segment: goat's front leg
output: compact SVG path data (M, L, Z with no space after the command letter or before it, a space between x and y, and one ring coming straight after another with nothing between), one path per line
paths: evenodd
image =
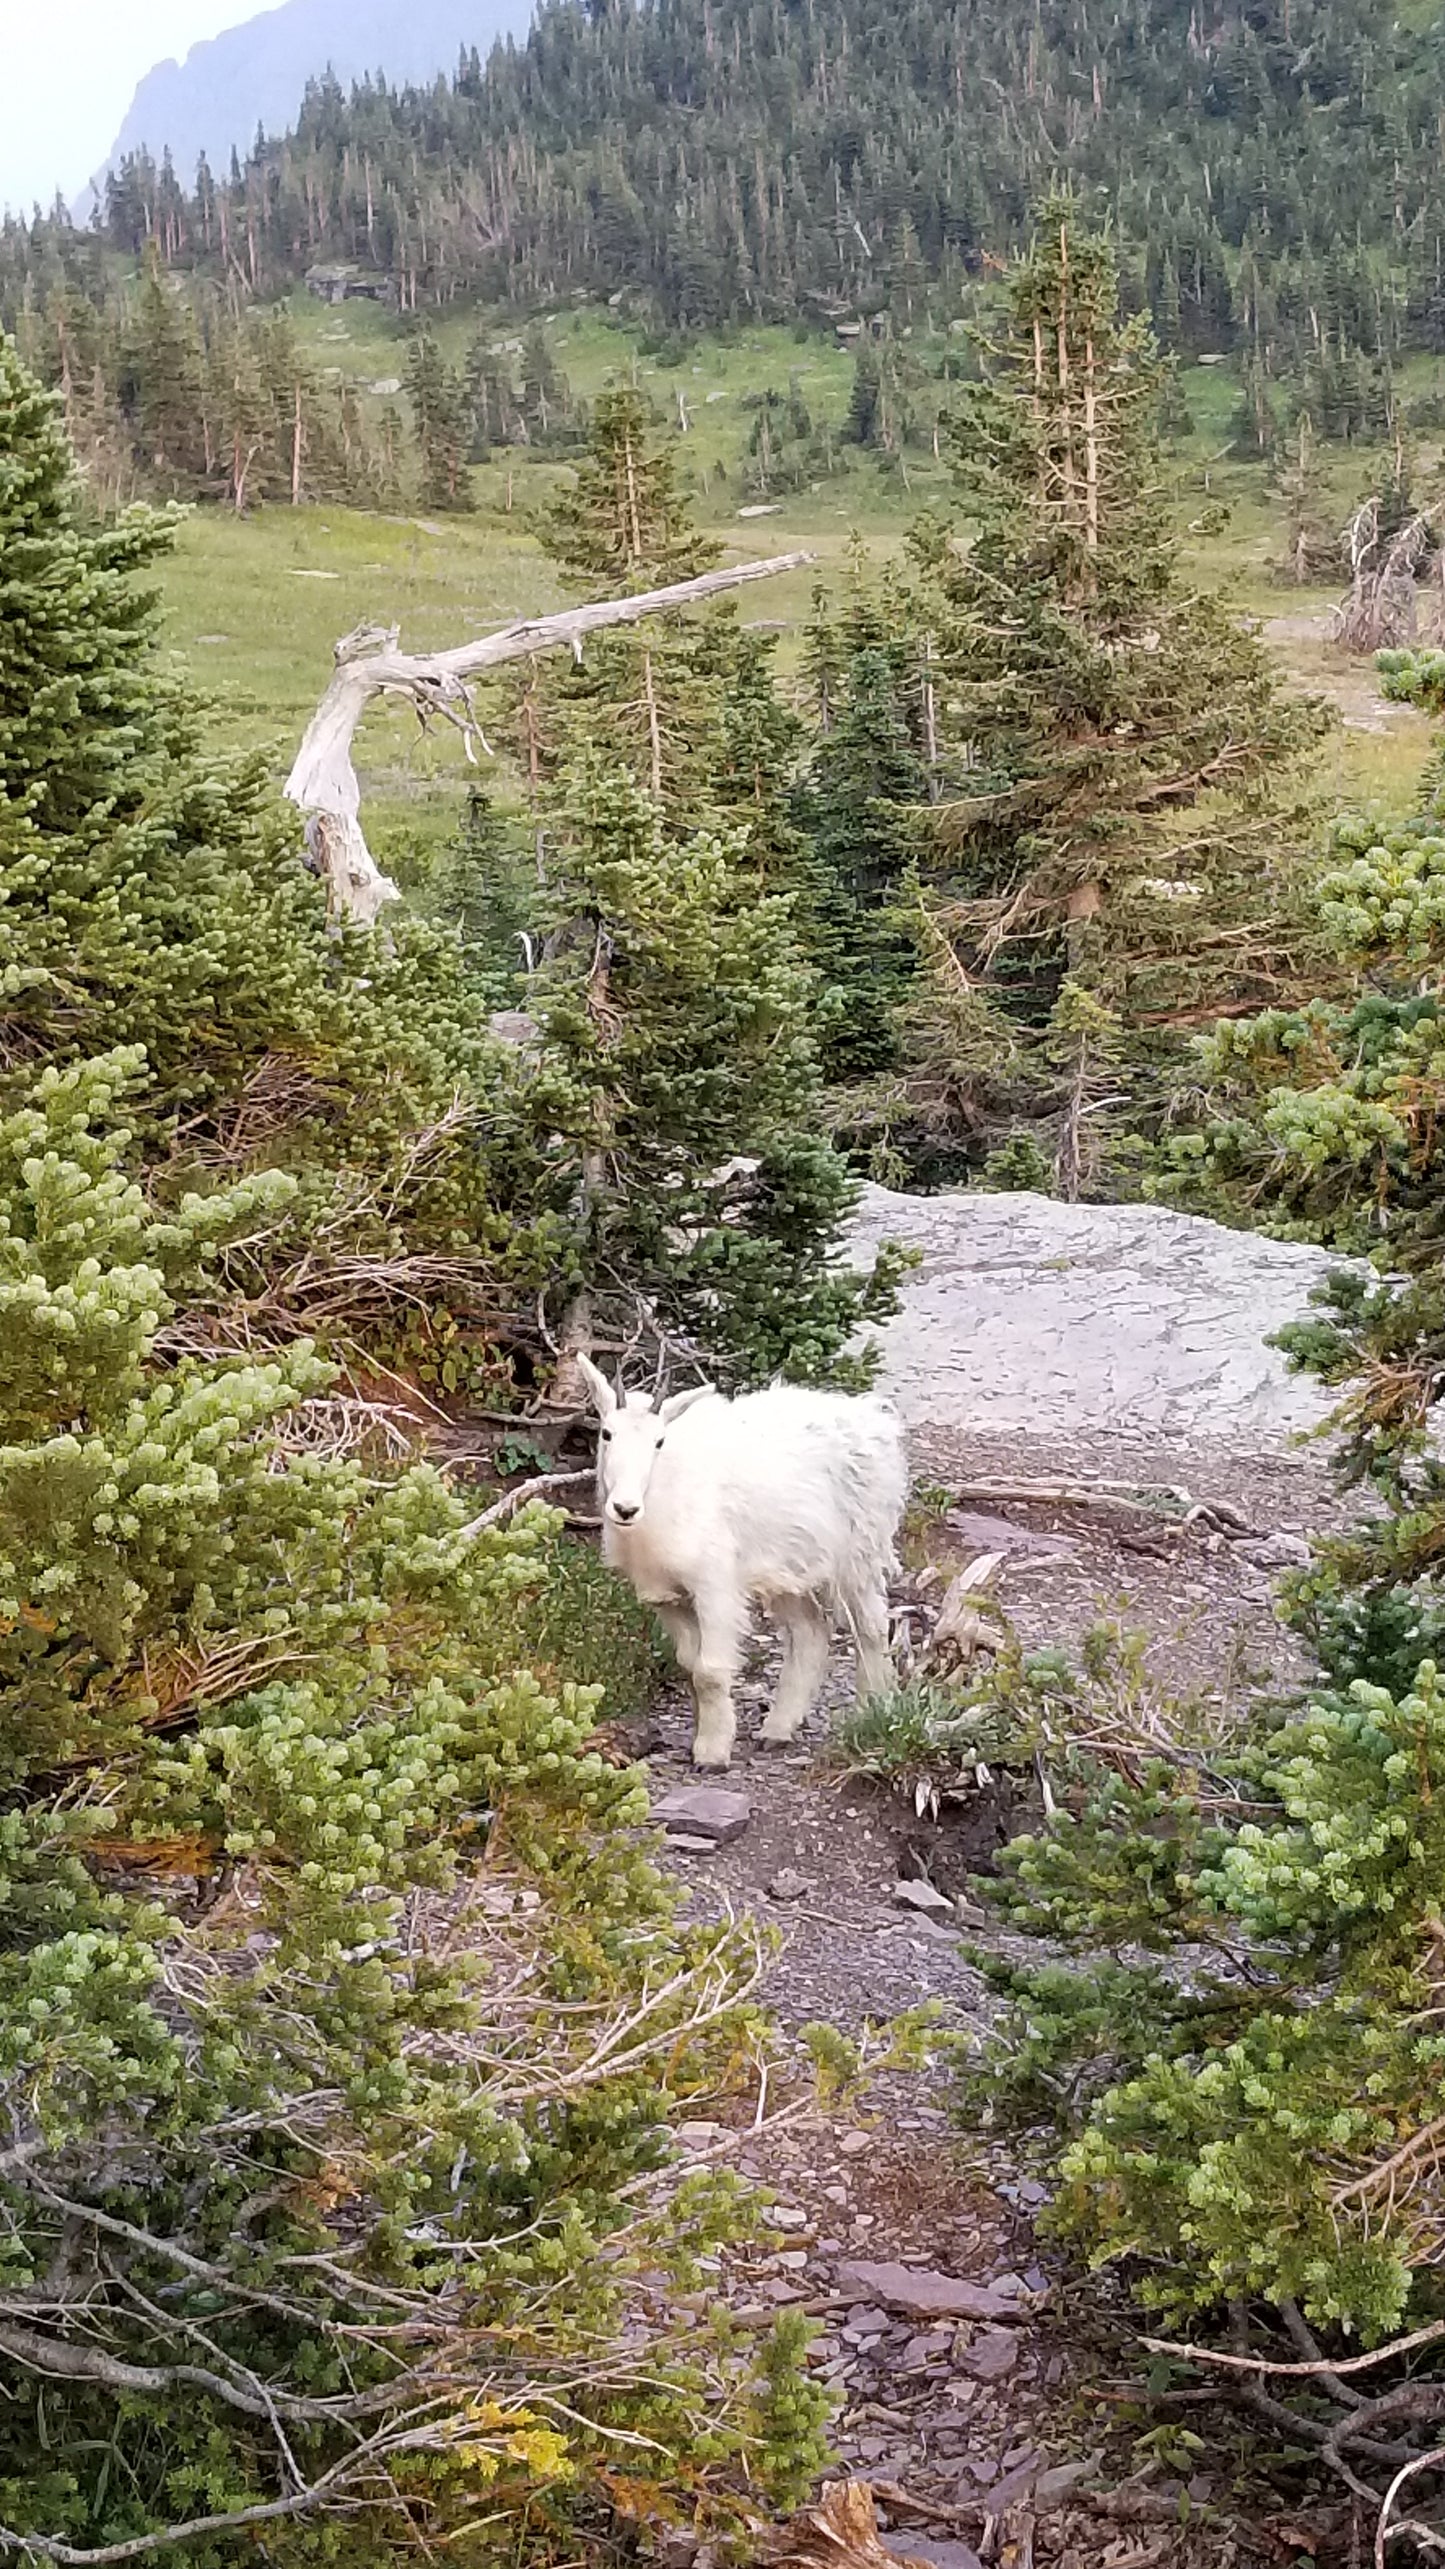
M684 1599L655 1605L654 1611L667 1634L681 1670L690 1678L698 1658L700 1637L697 1619L690 1602Z
M776 1614L784 1636L784 1660L775 1697L759 1737L765 1742L778 1745L792 1741L816 1701L826 1668L831 1645L830 1621L814 1600L802 1596L779 1604Z
M692 1754L696 1767L717 1770L729 1767L737 1728L733 1692L740 1664L744 1617L736 1598L722 1593L697 1595L693 1602L698 1648L690 1671L696 1708L696 1724Z

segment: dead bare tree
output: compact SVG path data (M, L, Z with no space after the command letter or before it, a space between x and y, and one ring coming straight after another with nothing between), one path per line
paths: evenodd
M802 552L731 566L642 594L596 602L506 627L449 651L419 657L399 650L399 627L360 626L335 644L335 672L302 741L284 791L306 818L306 839L313 863L326 882L330 916L370 927L398 891L369 851L360 820L360 788L353 761L354 736L373 698L398 695L412 703L422 723L439 716L459 729L469 758L482 739L471 683L482 671L564 646L579 653L586 636L603 628L677 610L755 581L808 565L813 556Z
M1351 568L1351 592L1334 614L1333 639L1361 655L1413 642L1418 633L1417 588L1420 572L1437 540L1437 521L1445 500L1414 514L1387 539L1380 536L1380 499L1371 496L1357 509L1345 533Z

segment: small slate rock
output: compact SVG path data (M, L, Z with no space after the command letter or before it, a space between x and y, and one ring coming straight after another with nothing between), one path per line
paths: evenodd
M925 1879L900 1879L894 1883L892 1896L895 1903L933 1916L953 1915L954 1901Z
M970 1510L949 1510L942 1520L947 1529L982 1553L1011 1551L1041 1557L1077 1556L1079 1546L1068 1537L1023 1526L1002 1517Z
M989 2488L987 2501L990 2514L999 2516L1031 2496L1047 2469L1049 2458L1046 2451L1041 2449L1026 2456Z
M741 1835L751 1821L752 1805L747 1795L719 1787L703 1785L685 1785L671 1789L652 1805L652 1818L666 1828L681 1831L717 1844L729 1843Z
M873 2339L883 2334L889 2326L889 2315L884 2309L862 2306L849 2311L842 2333L845 2340Z
M967 2346L955 2349L954 2360L959 2368L977 2380L990 2383L1004 2379L1014 2368L1020 2352L1017 2336L1005 2327L988 2327Z
M1314 1557L1309 1543L1299 1535L1277 1532L1270 1535L1242 1540L1234 1544L1235 1553L1259 1569L1309 1568Z
M1033 2507L1041 2514L1059 2505L1086 2479L1096 2470L1100 2457L1097 2453L1088 2458L1058 2465L1042 2472L1037 2479L1030 2494Z
M789 1903L803 1899L816 1888L816 1880L790 1868L782 1868L767 1884L768 1897L780 1903Z
M1012 2271L1007 2271L990 2278L990 2287L1000 2298L1016 2304L1027 2297L1029 2289L1024 2276Z
M841 2269L840 2280L845 2288L855 2287L909 2316L929 2319L951 2317L1001 2321L1017 2315L1014 2302L986 2286L936 2271L883 2262L851 2261Z
M674 1852L686 1854L716 1854L720 1842L716 1839L677 1831L668 1831L666 1845Z

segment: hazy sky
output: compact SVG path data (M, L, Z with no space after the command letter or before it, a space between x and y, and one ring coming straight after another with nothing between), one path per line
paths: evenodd
M183 57L191 45L259 13L269 0L0 0L0 203L27 214L34 199L48 208L58 186L70 200L101 162L115 136L139 79L159 60Z

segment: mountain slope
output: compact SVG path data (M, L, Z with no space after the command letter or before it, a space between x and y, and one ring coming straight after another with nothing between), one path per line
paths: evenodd
M466 62L450 87L350 100L313 93L236 189L227 215L245 228L254 289L281 292L313 257L363 258L392 269L406 309L461 293L538 302L578 293L641 292L670 321L703 328L750 313L781 317L893 306L905 326L930 280L946 289L1016 242L1042 189L1064 175L1115 217L1136 291L1151 303L1166 343L1218 352L1240 335L1296 364L1357 349L1383 359L1403 343L1445 346L1445 199L1439 151L1445 104L1438 0L1419 0L1424 25L1381 0L1208 0L1043 0L1023 11L1016 0L544 0L525 47ZM132 255L167 232L180 265L215 257L216 229L137 159L109 208L111 242Z
M390 85L419 84L455 71L462 47L476 46L484 57L498 38L524 36L531 16L530 0L415 0L403 11L391 0L288 0L191 49L183 63L162 61L141 80L111 151L83 195L77 218L88 216L92 194L102 188L106 170L144 149L158 161L168 149L178 176L187 186L203 151L215 172L225 172L233 146L244 160L259 127L279 136L293 125L307 85L330 69L344 85L382 72Z

